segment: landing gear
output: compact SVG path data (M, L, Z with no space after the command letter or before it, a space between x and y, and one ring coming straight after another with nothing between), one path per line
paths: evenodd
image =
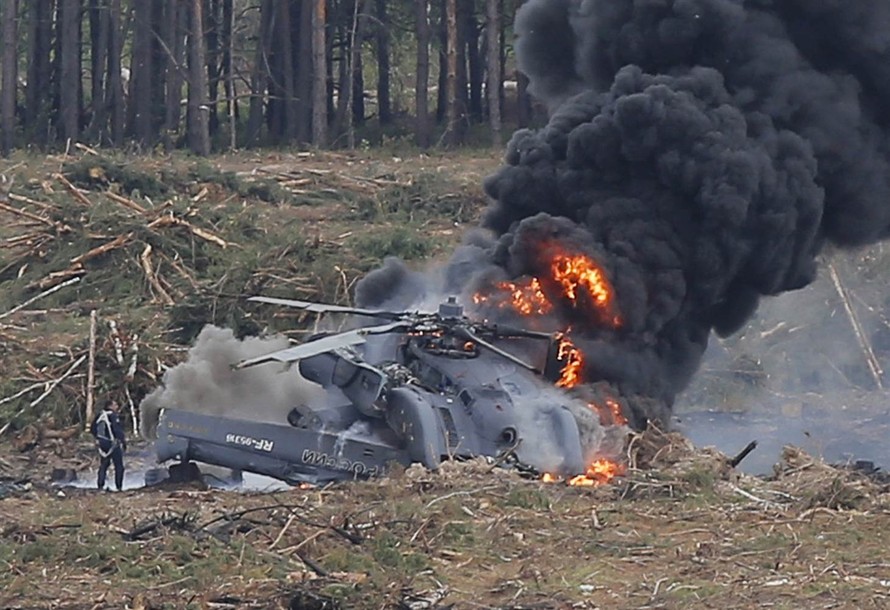
M152 468L145 472L144 479L144 485L147 487L158 485L169 478L168 469L166 468Z
M201 471L195 462L186 462L185 463L175 464L169 467L169 480L173 483L182 483L198 481L202 480Z

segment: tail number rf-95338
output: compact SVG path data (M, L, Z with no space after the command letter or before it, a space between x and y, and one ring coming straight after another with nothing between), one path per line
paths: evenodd
M226 435L225 439L227 443L251 448L258 451L271 452L274 446L274 441L263 439L258 439L244 435L230 433Z

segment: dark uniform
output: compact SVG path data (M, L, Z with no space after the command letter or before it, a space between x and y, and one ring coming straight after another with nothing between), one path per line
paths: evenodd
M126 442L125 433L116 410L116 402L112 406L106 407L96 416L91 426L91 433L96 438L100 461L97 485L100 490L105 489L106 474L110 464L114 462L115 486L118 491L122 490L124 473L123 454L126 449Z

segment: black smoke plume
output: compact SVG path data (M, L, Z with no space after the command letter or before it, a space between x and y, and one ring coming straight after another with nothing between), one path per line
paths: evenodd
M520 68L531 80L530 90L547 108L551 118L544 129L517 131L507 147L505 166L484 182L492 201L482 224L494 234L489 242L476 236L454 259L475 274L445 272L445 290L473 291L488 280L536 275L542 243L555 242L597 260L612 281L623 322L616 330L566 309L560 314L585 354L585 380L609 382L630 403L633 424L666 419L676 394L686 386L698 366L712 330L725 336L741 328L763 297L801 288L815 280L817 255L827 243L850 248L886 238L890 224L890 120L883 116L890 104L890 4L884 0L529 0L518 12L516 50ZM404 270L369 275L360 294L396 294L406 278L416 291L416 278Z

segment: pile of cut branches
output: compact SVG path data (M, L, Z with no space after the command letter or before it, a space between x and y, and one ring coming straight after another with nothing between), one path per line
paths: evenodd
M295 312L275 312L248 304L244 298L257 293L349 304L355 282L389 255L409 260L448 251L460 236L453 226L474 216L485 200L457 193L444 172L444 188L434 188L430 172L418 177L383 162L346 159L341 155L298 154L273 165L268 157L220 159L214 166L205 160L164 157L109 157L82 146L77 154L25 160L0 171L0 343L0 366L9 373L0 379L0 436L43 416L52 417L59 427L85 423L95 404L113 397L127 407L135 428L139 400L155 386L164 370L179 361L206 323L231 328L238 337L268 332L301 335L309 321Z

